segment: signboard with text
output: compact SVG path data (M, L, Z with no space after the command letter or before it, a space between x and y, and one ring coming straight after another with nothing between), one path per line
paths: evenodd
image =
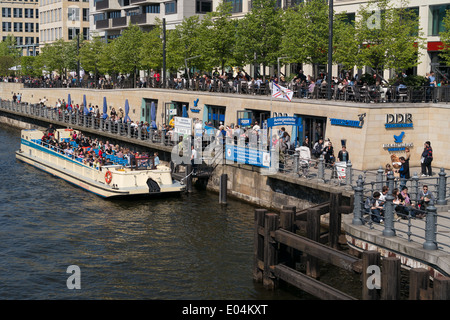
M192 120L191 118L181 117L174 117L175 121L174 122L174 132L179 134L190 135L192 134Z
M225 159L235 162L252 165L256 166L270 168L270 152L241 146L231 145L227 144L225 149L226 155Z

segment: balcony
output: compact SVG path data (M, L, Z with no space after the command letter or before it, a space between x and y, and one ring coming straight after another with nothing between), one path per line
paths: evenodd
M101 11L116 10L120 10L121 8L120 4L119 4L118 0L101 0L103 1L98 1L95 5L96 11Z
M147 20L146 14L145 13L143 14L136 15L130 16L131 25L132 24L146 24Z
M147 0L130 0L130 4L141 4L147 2Z
M96 23L96 29L109 29L110 27L110 22L109 24L110 20L108 19L104 19L106 20L97 20Z
M127 17L119 17L117 18L113 18L112 21L112 27L126 27L127 25Z

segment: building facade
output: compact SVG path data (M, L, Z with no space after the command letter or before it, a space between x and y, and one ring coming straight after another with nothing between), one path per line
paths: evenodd
M39 4L38 0L5 0L0 2L2 12L1 19L1 23L2 27L1 32L1 36L2 42L8 35L12 35L15 38L17 46L22 49L22 55L35 55L38 53L39 39Z
M67 41L75 39L80 35L80 40L85 39L89 39L90 26L89 23L89 0L83 0L72 1L68 0L41 0L39 4L40 22L40 27L39 31L41 44L51 43L61 38Z

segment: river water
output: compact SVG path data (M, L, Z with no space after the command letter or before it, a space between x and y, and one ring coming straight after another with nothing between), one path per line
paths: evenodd
M219 205L217 194L204 191L196 191L176 197L147 200L105 200L17 160L14 153L20 146L20 130L0 124L0 299L156 299L167 300L202 299L217 300L304 299L303 294L291 289L280 289L270 293L252 280L253 248L253 221L254 209L251 205L230 199L226 206ZM66 281L71 275L66 269L74 264L80 268L81 289L68 289Z

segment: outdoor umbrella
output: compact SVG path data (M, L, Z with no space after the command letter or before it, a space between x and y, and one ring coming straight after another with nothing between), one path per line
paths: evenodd
M106 97L104 97L103 102L103 119L106 119L108 117L107 112L107 104Z
M83 95L83 99L84 111L84 115L88 115L89 113L89 109L87 107L86 99L86 95Z
M183 105L182 108L182 117L186 117L186 118L188 117L186 105Z
M151 108L150 112L151 118L151 128L156 128L156 107L154 102L152 100L151 104Z
M71 96L72 95L68 94L68 99L67 104L70 105L71 105Z
M125 117L124 121L125 123L128 122L128 119L131 123L131 119L128 114L129 112L129 106L128 99L126 99L125 102Z

